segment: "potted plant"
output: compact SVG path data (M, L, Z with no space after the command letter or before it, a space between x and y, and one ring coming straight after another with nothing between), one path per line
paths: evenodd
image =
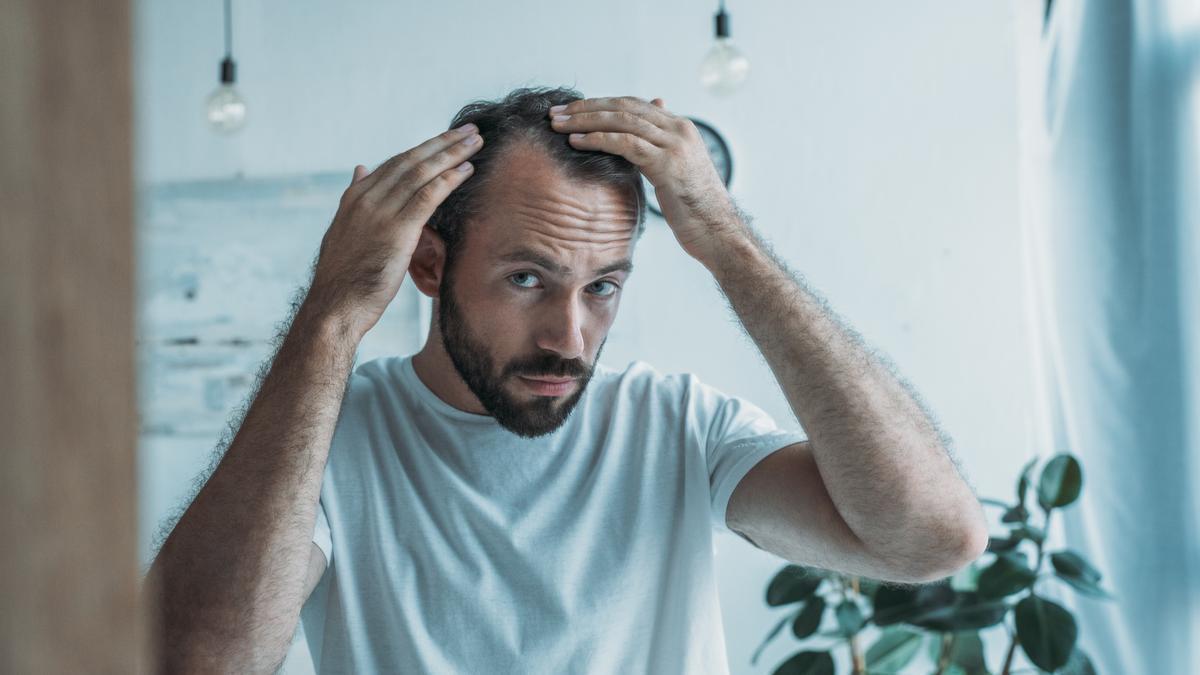
M789 564L776 574L765 591L768 606L788 609L750 659L755 664L763 649L790 624L792 636L804 641L804 649L785 659L772 675L835 675L832 651L844 646L849 652L852 675L884 675L908 670L924 644L938 675L1010 675L1021 672L1047 672L1068 675L1092 675L1096 672L1089 657L1077 646L1078 630L1074 616L1065 608L1038 593L1040 585L1053 580L1090 597L1115 599L1099 585L1101 574L1079 554L1071 550L1043 551L1052 512L1075 503L1082 489L1082 470L1075 456L1062 452L1045 463L1036 484L1036 502L1041 515L1036 524L1025 502L1038 457L1026 464L1018 478L1015 504L992 499L980 500L986 505L1004 508L1000 521L1008 530L1003 536L990 537L984 556L953 576L928 584L904 585L851 576L832 571ZM981 632L1003 628L1009 632L1008 647L997 669L986 664ZM1034 667L1013 670L1018 649ZM873 642L863 651L866 634L872 627L879 630ZM834 629L819 631L827 614L833 614Z

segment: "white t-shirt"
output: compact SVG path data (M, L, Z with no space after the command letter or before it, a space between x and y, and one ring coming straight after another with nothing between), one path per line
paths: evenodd
M301 614L317 673L729 673L713 561L713 529L726 529L725 510L734 487L753 465L772 452L807 438L801 430L781 430L764 411L743 399L722 394L690 374L663 375L639 360L618 371L599 364L576 408L558 431L532 440L513 435L488 416L460 411L438 398L416 375L409 356L377 359L360 365L351 376L325 467L314 539L330 564Z

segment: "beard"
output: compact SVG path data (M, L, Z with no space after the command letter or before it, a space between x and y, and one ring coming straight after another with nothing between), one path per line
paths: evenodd
M565 360L548 351L512 360L498 370L484 341L475 337L453 296L452 262L448 260L440 287L438 301L438 323L444 347L460 376L485 409L502 427L515 434L527 438L535 438L554 432L565 422L581 398L592 376L594 367L579 359ZM519 382L519 375L546 377L576 377L574 392L564 396L536 396L527 401L514 397L504 386L507 381ZM597 362L606 338L597 351Z

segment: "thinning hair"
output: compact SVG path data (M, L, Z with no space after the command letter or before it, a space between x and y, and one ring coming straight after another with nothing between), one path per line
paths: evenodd
M461 108L447 128L453 129L468 123L476 124L485 144L468 160L475 166L474 174L450 194L435 211L428 224L444 241L446 252L446 264L451 265L464 237L466 224L486 208L483 197L500 158L513 145L525 142L543 151L570 177L584 182L616 187L632 201L637 211L636 237L640 237L645 227L645 193L640 172L636 166L623 157L608 152L580 150L570 146L567 134L556 131L550 126L549 111L550 107L585 98L577 90L565 87L517 88L498 100L476 100Z

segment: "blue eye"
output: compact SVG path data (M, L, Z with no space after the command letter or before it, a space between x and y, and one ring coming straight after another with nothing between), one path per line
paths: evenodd
M610 289L606 292L596 292L593 294L603 297L614 295L619 287L616 283L605 280L595 282L590 286L605 285Z
M514 280L514 283L518 286L524 288L532 288L532 287L516 281L515 280L520 277L528 277L531 279L537 280L535 276L527 272L519 272L509 276L509 280Z

